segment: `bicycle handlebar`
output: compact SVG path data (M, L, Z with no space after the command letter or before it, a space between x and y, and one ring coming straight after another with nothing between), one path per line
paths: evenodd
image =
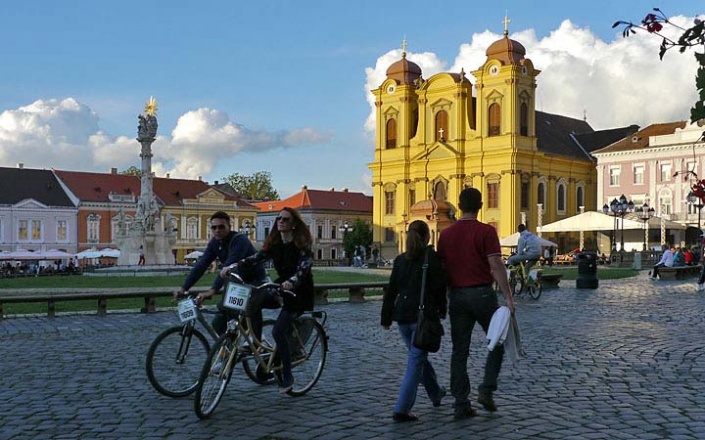
M240 275L233 271L229 272L232 281L233 281L239 284L248 285L252 287L253 289L266 291L268 293L272 294L271 291L275 289L277 293L289 295L296 298L296 295L293 291L282 288L281 284L276 283L272 282L265 282L260 285L252 285L244 282Z

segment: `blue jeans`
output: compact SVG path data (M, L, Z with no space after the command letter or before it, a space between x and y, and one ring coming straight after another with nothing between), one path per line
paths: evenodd
M473 329L477 321L486 334L492 317L498 306L497 296L491 286L480 286L482 287L458 288L452 288L449 297L449 314L451 326L452 351L451 360L451 392L455 400L454 408L462 410L470 407L469 395L470 391L470 383L467 370L467 362ZM504 347L500 345L488 352L485 365L484 378L478 389L479 394L492 394L497 388L497 379L500 372L504 354Z
M394 408L395 413L409 414L415 402L419 383L423 385L431 401L436 402L441 399L441 388L438 383L435 371L427 358L428 352L420 350L413 346L412 342L416 328L416 323L398 323L399 331L405 344L409 351L408 353L407 364L401 386L399 396Z

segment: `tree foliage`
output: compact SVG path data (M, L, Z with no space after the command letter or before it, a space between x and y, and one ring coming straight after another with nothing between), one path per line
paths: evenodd
M695 58L698 63L695 81L698 92L698 99L691 109L690 122L702 127L705 123L705 36L704 29L705 23L697 17L690 28L683 28L669 21L668 17L658 8L653 8L654 13L650 13L638 24L621 20L614 23L612 27L623 26L622 36L626 38L640 30L662 37L662 41L659 50L659 56L662 61L666 53L673 48L678 48L678 53L683 53L688 49L693 48ZM690 170L684 173L685 178L691 176L695 178L691 185L691 190L700 200L700 204L705 204L705 179L700 179L694 171ZM661 32L666 24L683 31L677 40L666 37ZM705 132L701 135L700 140L705 139ZM703 52L698 52L696 48L700 48Z
M279 194L273 187L272 183L271 172L260 171L250 175L243 175L239 173L232 173L222 179L229 184L245 199L254 201L275 200L279 200Z
M133 166L130 167L120 172L120 174L125 175L141 177L141 169L133 165Z
M344 231L343 245L346 255L350 257L354 254L355 247L361 245L367 249L368 258L369 256L369 249L373 239L372 230L371 226L367 223L359 218L357 218L352 226L352 230L349 230L346 234Z

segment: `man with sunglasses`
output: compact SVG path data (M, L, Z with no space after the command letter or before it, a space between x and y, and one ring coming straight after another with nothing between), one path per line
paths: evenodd
M227 266L232 264L256 253L254 246L245 235L231 230L230 219L229 215L222 211L217 211L210 217L210 227L213 237L209 242L203 254L197 261L187 276L182 286L173 294L175 298L187 291L201 278L214 261L218 260L222 266ZM255 284L261 284L266 278L266 273L262 263L250 267L240 274L246 283ZM223 288L224 280L220 277L216 277L210 289L197 295L194 300L199 305L205 298L211 298ZM214 317L212 323L215 330L220 334L225 332L227 325L227 317L220 311Z

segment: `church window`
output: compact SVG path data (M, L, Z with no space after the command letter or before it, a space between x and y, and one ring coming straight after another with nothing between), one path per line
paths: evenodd
M494 103L489 106L488 111L488 129L489 127L488 136L499 136L500 132L501 117L500 106L498 103Z
M448 138L448 115L445 110L441 110L436 113L435 118L435 141L444 140Z
M537 198L538 202L536 203L545 204L545 187L544 183L540 183L538 184L537 193Z
M528 136L528 107L527 103L523 102L520 107L520 136Z
M525 182L521 182L521 199L520 203L522 209L528 209L529 203L529 182L527 181Z
M386 227L385 230L385 242L394 242L395 240L395 234L394 229L390 227Z
M487 184L487 204L488 208L499 208L498 196L499 198L499 183L493 182Z
M585 206L584 199L584 191L582 187L578 187L580 188L577 188L576 197L577 206L579 207L581 206Z
M389 149L396 148L397 144L397 126L395 118L390 118L386 124L386 148Z
M409 205L411 206L415 205L416 201L416 194L415 189L410 189L409 192Z
M394 214L395 196L394 190L388 190L390 191L385 191L385 214L389 215Z
M565 187L563 184L559 184L557 190L557 210L560 212L564 212L566 209L566 194Z

